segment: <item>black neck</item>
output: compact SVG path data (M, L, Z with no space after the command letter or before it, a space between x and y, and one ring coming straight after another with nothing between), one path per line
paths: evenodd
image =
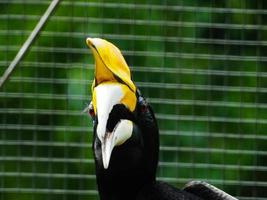
M145 180L146 175L142 174L144 170L136 170L135 172L133 171L129 173L124 173L122 172L118 174L117 173L103 172L102 170L102 173L97 175L97 179L99 192L101 200L135 200L138 194L146 184L147 185L152 184L153 181L149 180Z

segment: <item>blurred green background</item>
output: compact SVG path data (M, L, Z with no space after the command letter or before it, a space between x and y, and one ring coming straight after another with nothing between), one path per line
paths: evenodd
M88 116L81 112L90 99L90 91L94 70L94 61L91 53L84 43L87 36L104 38L116 44L122 51L133 72L133 78L139 88L153 106L159 123L161 144L158 178L181 188L186 182L195 179L208 181L243 200L262 200L267 198L267 68L267 0L227 0L223 1L207 0L127 0L122 1L106 0L76 1L62 0L58 8L38 37L10 79L0 91L0 200L18 200L98 199L97 195L91 146L92 138L92 123ZM51 1L43 0L0 0L0 74L2 75L48 6Z

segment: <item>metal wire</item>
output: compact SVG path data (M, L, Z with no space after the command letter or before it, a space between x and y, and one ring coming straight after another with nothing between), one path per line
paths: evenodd
M122 51L133 73L133 79L144 95L153 106L160 127L160 159L157 179L166 181L178 187L182 187L190 180L204 180L219 187L242 200L262 200L267 198L267 152L266 148L267 104L266 35L267 26L264 20L267 14L267 6L261 1L228 1L222 2L211 0L203 2L187 1L160 1L148 0L144 2L131 0L126 3L120 3L112 1L74 1L66 0L61 2L56 13L50 18L28 53L19 64L19 68L0 91L0 200L19 199L98 199L92 152L92 125L88 117L81 112L91 98L90 89L94 71L94 62L91 54L84 41L87 36L105 38L116 44ZM10 63L48 6L51 1L17 0L8 1L2 0L0 4L0 74L4 72L8 63Z
M44 14L34 29L25 42L22 46L21 48L14 59L10 64L4 73L1 79L0 80L0 88L2 87L5 82L9 77L18 64L24 56L27 51L43 27L47 21L49 17L59 3L59 0L55 0L53 1L52 1L46 12Z

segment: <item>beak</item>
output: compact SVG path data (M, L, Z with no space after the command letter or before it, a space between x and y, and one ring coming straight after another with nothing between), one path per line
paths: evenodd
M112 130L107 130L107 125L109 118L111 112L114 106L118 104L122 104L131 108L135 108L136 97L126 85L118 83L103 83L94 88L93 95L93 105L96 110L97 120L96 134L101 143L103 164L105 169L107 169L109 164L110 158L112 151L115 146L123 144L125 141L131 137L133 128L133 122L125 119L121 119Z
M112 111L114 105L119 104L123 104L132 112L135 110L137 101L135 84L132 82L130 69L127 64L120 50L113 44L103 39L97 38L87 38L86 43L92 51L95 59L95 78L92 87L93 106L97 117L97 121L96 134L101 143L102 158L104 169L108 168L112 152L115 146L122 144L131 137L133 129L133 122L126 120L120 120L113 130L107 130L107 124L110 112Z
M90 47L94 46L93 45L92 38L88 38L90 37L86 38L86 44Z
M107 169L109 166L111 155L113 150L115 146L117 146L121 145L131 137L133 130L133 124L131 121L127 120L120 120L112 132L107 132L102 142L102 159L104 168Z

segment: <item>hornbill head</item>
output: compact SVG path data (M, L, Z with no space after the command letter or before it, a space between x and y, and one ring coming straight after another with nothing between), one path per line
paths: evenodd
M119 49L111 43L105 40L98 38L87 38L86 42L92 51L95 59L95 78L92 85L92 100L88 109L93 119L94 129L93 148L97 173L98 178L116 173L120 177L141 174L144 179L155 180L156 169L158 160L158 130L156 121L153 112L134 84L131 78L131 72Z

